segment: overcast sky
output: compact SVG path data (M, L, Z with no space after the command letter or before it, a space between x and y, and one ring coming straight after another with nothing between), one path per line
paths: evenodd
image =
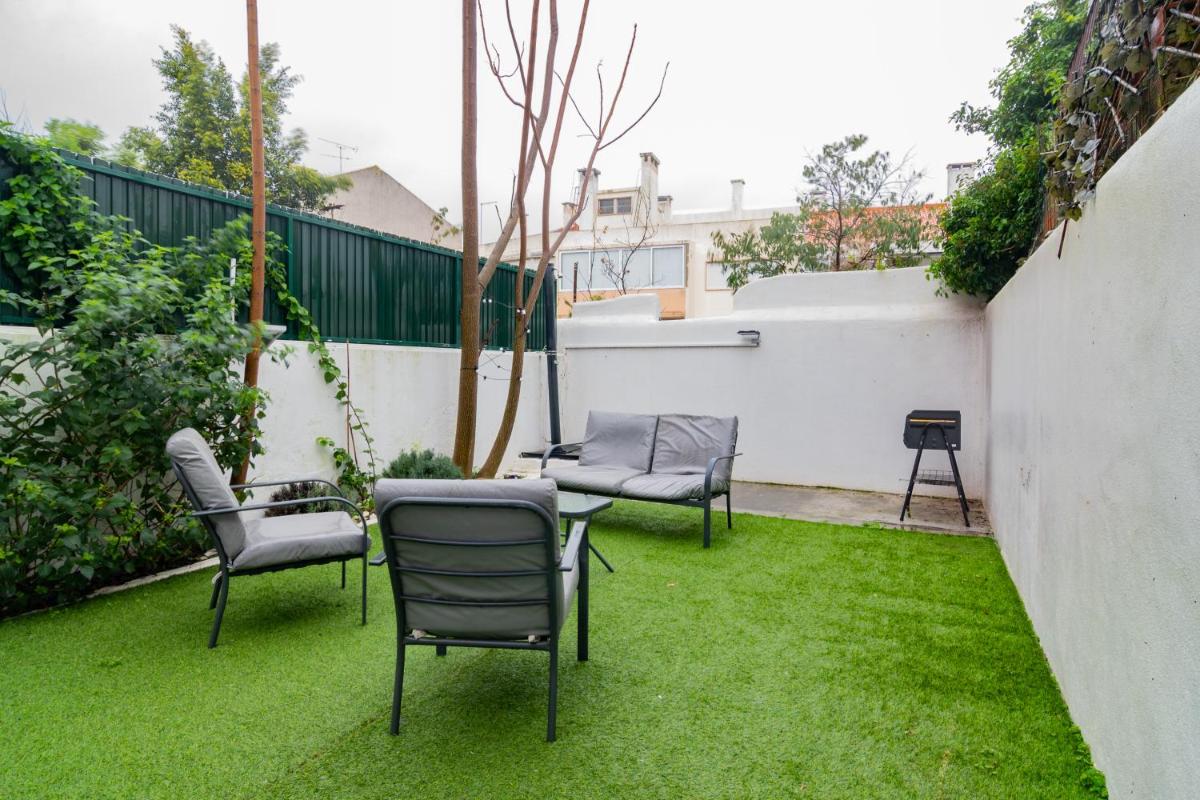
M1006 58L1005 41L1018 31L1018 17L1029 0L859 0L855 2L752 0L718 3L647 0L594 0L591 7L578 96L585 109L595 106L594 66L603 59L611 90L634 23L639 25L638 44L622 107L629 118L654 94L664 63L671 62L664 97L648 118L626 138L600 155L601 186L636 184L639 152L651 150L661 158L660 193L673 195L676 210L727 206L730 178L745 178L747 207L792 203L805 153L850 133L867 133L870 147L913 154L915 165L928 173L925 189L939 197L944 194L946 162L975 160L986 152L986 140L956 132L948 118L962 100L988 102L987 83ZM335 149L318 136L359 147L346 169L378 164L432 205L449 207L453 219L461 218L459 173L460 3L453 0L259 1L260 38L281 44L284 61L305 77L292 101L290 123L307 131L312 146L306 162L324 171L336 171ZM152 63L176 22L209 43L237 75L245 68L244 2L229 0L0 0L0 84L9 117L39 131L48 117L73 117L102 125L112 143L127 126L148 124L164 97ZM481 61L480 90L480 200L507 202L514 171L518 112L507 104ZM579 121L570 118L554 184L552 223L588 150ZM563 60L577 20L578 2L562 0ZM482 0L492 34L503 30L503 2ZM483 238L491 238L498 224L490 206Z

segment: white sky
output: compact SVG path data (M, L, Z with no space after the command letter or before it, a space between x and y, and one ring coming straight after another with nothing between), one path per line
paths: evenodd
M1006 58L1005 41L1016 33L1024 0L860 0L856 3L801 0L739 0L735 3L593 0L577 95L585 109L595 106L594 66L602 58L612 90L633 22L639 25L638 44L622 108L630 118L654 94L664 61L672 62L663 98L648 118L626 138L600 155L601 186L636 184L639 152L652 150L661 158L660 193L673 195L676 209L726 207L731 177L745 178L747 207L792 203L805 153L850 133L867 133L870 148L913 153L915 165L928 171L925 190L942 197L946 162L975 160L986 152L986 140L957 133L947 119L961 101L988 102L987 83ZM323 137L360 147L347 169L378 164L435 207L446 205L459 220L460 3L453 0L347 0L341 3L304 0L260 0L260 39L281 43L284 61L305 77L293 99L289 124L306 129L312 146L306 162L324 171L337 170ZM152 63L176 22L210 43L237 76L245 69L245 3L229 0L0 0L0 84L10 117L38 131L48 117L73 117L102 125L112 143L126 126L148 124L164 97ZM514 171L518 112L504 100L480 59L480 200L507 203ZM569 117L554 183L551 219L554 226L589 147L578 120ZM578 0L562 0L561 56L564 65L577 20ZM504 33L501 0L483 0L490 35ZM529 207L536 231L540 205L540 177ZM488 206L483 239L492 238L499 224ZM516 17L527 22L528 0L514 0Z

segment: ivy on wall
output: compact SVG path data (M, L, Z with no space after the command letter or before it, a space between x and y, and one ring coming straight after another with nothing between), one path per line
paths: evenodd
M1085 64L1062 88L1062 111L1054 126L1054 144L1047 156L1049 189L1061 215L1078 220L1084 204L1094 195L1098 181L1116 161L1200 75L1200 0L1098 0L1101 4Z

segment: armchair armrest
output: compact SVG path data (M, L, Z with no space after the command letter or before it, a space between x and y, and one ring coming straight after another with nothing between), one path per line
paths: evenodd
M586 547L586 539L588 523L582 520L578 520L573 523L558 565L559 571L570 572L575 568L581 547Z
M564 452L565 448L581 446L583 442L576 442L572 443L560 443L552 445L545 450L541 462L541 468L544 469L549 459L554 455L555 451Z
M743 453L734 453L726 455L714 457L710 459L706 470L704 483L705 495L709 496L711 492L711 486L712 476L716 466L720 462L726 460L732 460Z
M324 502L332 502L346 505L358 516L365 540L369 544L369 534L364 512L355 504L343 496L338 495L306 498L250 504L240 506L194 511L190 516L198 518L223 514L238 513L247 511L286 507L292 507Z
M344 497L344 494L336 484L327 480L316 478L295 478L291 479L274 481L256 481L251 483L239 484L231 484L230 488L234 490L245 489L254 489L260 487L287 485L297 483L316 483L331 487L338 496Z

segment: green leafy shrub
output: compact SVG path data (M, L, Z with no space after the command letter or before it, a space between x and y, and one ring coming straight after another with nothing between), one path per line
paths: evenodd
M298 482L285 485L270 495L271 502L294 500L327 496L331 491L327 485L315 482ZM334 502L326 501L322 502L268 509L265 513L267 517L345 510L347 506Z
M394 459L382 472L382 477L387 478L418 479L463 479L463 474L449 456L436 453L431 449L421 450L414 448Z
M0 341L0 616L77 599L97 587L170 566L202 553L209 545L182 499L164 451L165 438L176 429L193 426L212 444L219 465L230 469L246 456L246 426L256 434L266 397L243 384L236 367L251 347L251 332L231 318L231 306L245 302L246 280L231 288L223 276L230 257L248 258L249 243L241 223L218 231L210 242L173 249L152 246L118 219L99 217L77 193L78 174L45 145L0 129L0 156L16 170L0 206L0 235L4 264L21 282L17 292L0 292L0 301L37 320L32 340Z
M1005 150L998 154L991 169L953 197L941 223L943 234L943 254L929 269L927 275L940 280L939 292L972 294L990 299L1005 285L1028 255L1041 223L1044 193L1044 165L1035 143L1031 141L1017 148Z

